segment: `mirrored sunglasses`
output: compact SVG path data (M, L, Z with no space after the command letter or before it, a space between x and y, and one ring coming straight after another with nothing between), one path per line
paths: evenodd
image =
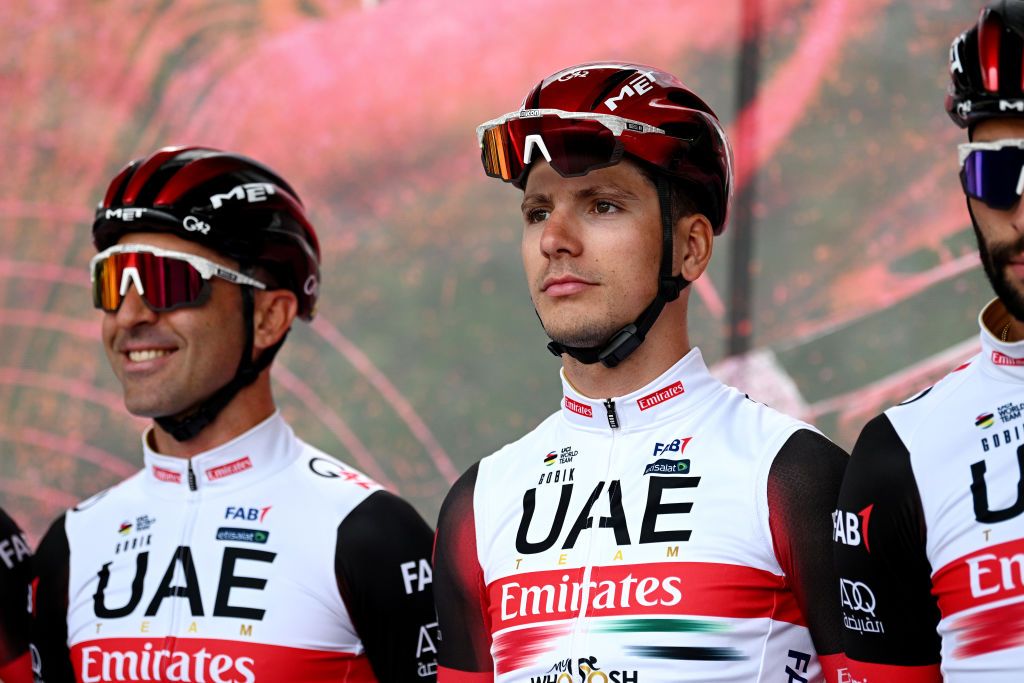
M1024 192L1024 139L1005 139L991 142L974 142L959 145L960 179L964 191L968 196L981 201L991 208L999 210L1009 210L1015 206Z
M93 257L90 262L90 270L94 307L107 312L117 312L132 285L151 311L165 312L184 307L203 305L209 295L211 277L217 277L238 284L266 290L265 284L246 275L196 255L137 244L119 244L111 247Z
M543 158L563 177L583 176L593 170L613 165L619 162L625 149L621 137L625 131L639 134L656 133L664 135L664 130L644 123L606 114L566 111L554 109L536 109L515 111L479 125L476 132L486 175L514 183L520 183L530 162Z

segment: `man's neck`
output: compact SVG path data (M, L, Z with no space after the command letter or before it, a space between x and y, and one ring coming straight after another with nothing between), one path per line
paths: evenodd
M271 416L276 410L265 371L254 383L242 389L234 398L215 418L194 437L186 441L178 441L155 422L149 436L152 449L163 455L182 458L190 458L201 453L214 449L240 436Z
M648 384L668 370L690 351L685 314L685 308L673 311L667 306L641 345L617 367L609 368L600 363L584 364L567 355L563 356L563 367L566 378L577 391L588 398L601 399L626 395Z

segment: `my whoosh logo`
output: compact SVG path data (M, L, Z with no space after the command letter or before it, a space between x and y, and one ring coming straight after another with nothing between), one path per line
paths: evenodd
M685 391L681 381L676 382L637 400L637 404L640 410L644 411L654 407L683 394Z

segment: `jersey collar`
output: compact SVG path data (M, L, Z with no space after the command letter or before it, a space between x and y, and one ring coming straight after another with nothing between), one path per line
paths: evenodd
M277 472L296 458L294 433L277 411L270 417L234 439L218 447L189 458L180 458L157 453L150 445L150 428L142 435L146 480L160 492L190 491L189 466L191 465L196 491L218 491L239 488Z
M692 409L716 386L720 386L708 371L699 349L695 347L662 375L643 387L625 396L596 399L584 396L573 387L565 376L564 369L560 372L563 389L563 398L561 402L561 414L565 420L580 427L602 430L611 430L609 415L613 406L618 428L631 430Z
M1020 382L1024 381L1024 341L1003 342L999 337L1009 314L1001 301L997 298L990 302L979 314L979 325L981 329L981 345L982 349L980 361L986 373L1005 381Z

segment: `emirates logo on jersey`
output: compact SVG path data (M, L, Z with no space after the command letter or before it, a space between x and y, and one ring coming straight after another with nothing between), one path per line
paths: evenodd
M156 466L152 466L153 474L157 480L169 483L180 484L181 482L181 474L177 472Z
M179 639L173 650L165 649L163 641L128 638L116 638L88 641L73 646L71 656L81 681L94 682L124 682L140 680L161 681L211 681L249 683L256 681L255 659L243 650L242 644L218 643L201 639ZM230 654L216 651L230 649Z
M205 473L208 481L215 481L241 472L252 468L253 466L250 458L247 456L218 467L207 469Z
M684 388L681 380L669 385L637 400L637 405L641 411L647 410L679 396L684 393Z
M565 395L564 400L565 407L569 410L575 413L588 418L593 418L593 410L591 406L578 402Z
M993 364L998 366L1017 367L1024 366L1024 358L1014 358L997 351L993 351L992 358Z

